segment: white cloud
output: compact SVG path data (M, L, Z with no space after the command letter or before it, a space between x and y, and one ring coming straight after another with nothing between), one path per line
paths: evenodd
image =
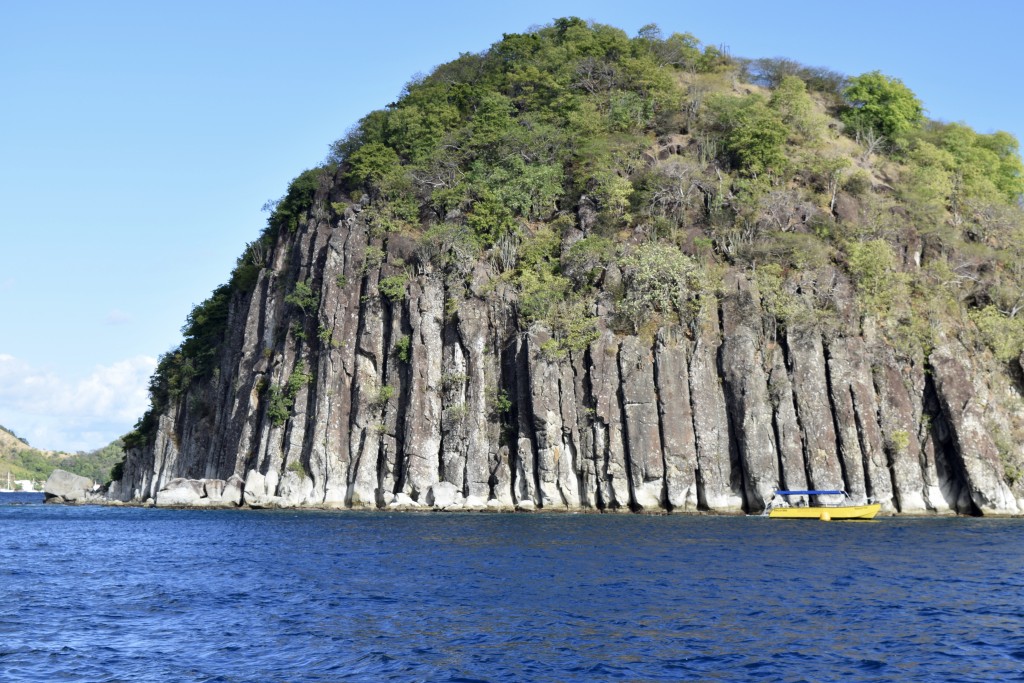
M68 451L89 450L103 446L129 430L148 407L148 380L156 365L156 359L146 356L137 356L105 366L98 366L85 378L62 377L51 371L38 369L8 354L0 354L0 423L24 437L35 447Z

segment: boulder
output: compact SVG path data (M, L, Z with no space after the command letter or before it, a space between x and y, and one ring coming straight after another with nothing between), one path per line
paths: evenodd
M836 200L834 206L834 214L841 222L848 223L855 223L859 222L861 209L860 204L855 197L845 192L839 192L836 196Z
M222 504L234 506L240 506L242 502L243 491L245 487L245 483L239 475L235 474L226 480L225 485L221 492L220 499Z
M465 500L464 507L468 509L484 509L487 505L487 501L483 498L479 496L468 496Z
M215 505L221 502L222 495L226 486L226 481L219 479L206 479L202 480L203 488L203 496L208 502L208 504Z
M428 505L443 509L454 505L457 503L461 504L462 500L455 485L449 482L440 482L430 486L428 491L427 500Z
M155 502L157 507L186 506L193 506L203 504L199 501L203 499L204 487L201 481L182 478L174 478L166 486L157 492Z
M268 494L266 477L256 470L250 470L247 474L244 486L244 503L249 506L255 508L261 508L270 506L272 502Z
M311 479L292 470L287 470L281 479L279 487L279 499L278 504L284 507L298 507L305 503L308 498L310 498L313 492L313 483Z
M394 500L387 506L392 509L411 508L417 508L422 506L419 503L415 501L407 494L403 492L400 492L394 496Z
M46 497L46 502L78 502L85 501L87 496L93 490L93 480L63 470L57 469L50 475L44 485L44 493Z

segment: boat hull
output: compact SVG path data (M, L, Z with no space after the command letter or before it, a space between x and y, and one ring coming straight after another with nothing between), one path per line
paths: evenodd
M830 520L873 519L880 510L880 503L875 503L864 505L838 506L824 507L820 506L800 507L780 507L772 508L769 513L769 518L790 519L820 519L826 516Z

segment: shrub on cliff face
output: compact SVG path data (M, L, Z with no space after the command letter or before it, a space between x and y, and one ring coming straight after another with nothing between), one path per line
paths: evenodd
M655 313L674 315L687 319L694 313L694 304L704 289L699 268L693 260L678 249L669 245L651 243L640 246L622 260L624 279L624 295L617 307L618 313L636 330Z
M299 391L313 379L313 375L308 371L304 361L299 361L286 382L283 386L275 385L270 385L267 390L267 416L273 426L280 427L287 421L291 414L295 399Z
M1018 359L1024 351L1024 318L1010 317L1001 313L993 306L988 306L983 309L972 312L971 318L979 330L982 339L989 347L997 359L1004 362L1009 362Z
M393 353L398 360L404 363L408 363L411 359L411 340L409 336L402 336L395 340Z
M383 278L379 281L378 286L379 292L393 302L398 302L405 298L407 284L410 277L405 273Z
M961 206L966 200L1013 203L1024 194L1024 166L1020 158L1018 141L1011 135L1002 131L987 135L980 134L962 124L930 123L921 133L917 146L932 150L931 156L918 162L936 169L945 174L949 185L945 193L953 211L962 210Z
M877 299L890 295L894 283L895 257L889 244L883 240L878 239L867 242L855 242L846 246L848 268L861 292L868 298Z
M300 309L304 315L315 312L319 304L319 296L315 294L310 284L303 281L297 281L292 292L284 297L284 301Z
M798 143L813 143L818 141L824 133L826 122L824 118L816 113L813 101L807 92L806 82L796 76L785 76L773 91L769 100L769 107L778 113L782 121L786 124Z
M348 171L342 176L355 187L365 187L370 188L384 180L398 165L400 161L398 154L395 150L380 142L371 142L353 151L347 160Z
M591 235L574 244L562 260L562 270L573 282L578 287L589 288L595 284L608 264L616 258L616 252L614 244L611 240L597 235Z
M532 322L546 320L557 305L569 295L571 283L568 279L550 271L544 270L524 270L517 279L517 284L520 290L519 305L519 310L526 320Z
M428 228L421 237L417 251L418 257L423 261L428 261L442 270L460 273L468 273L481 255L481 243L475 234L466 226L453 223L444 223Z
M272 386L268 388L267 401L267 417L273 426L278 427L283 425L287 420L291 413L291 408L293 403L293 399L288 397L286 393L281 387L276 386Z
M304 466L300 460L294 460L287 467L288 471L295 473L301 480L308 477L307 473Z

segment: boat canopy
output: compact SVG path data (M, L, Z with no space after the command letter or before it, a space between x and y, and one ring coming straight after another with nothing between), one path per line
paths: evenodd
M778 490L773 493L776 495L843 495L846 493L840 490L794 490L792 491Z

